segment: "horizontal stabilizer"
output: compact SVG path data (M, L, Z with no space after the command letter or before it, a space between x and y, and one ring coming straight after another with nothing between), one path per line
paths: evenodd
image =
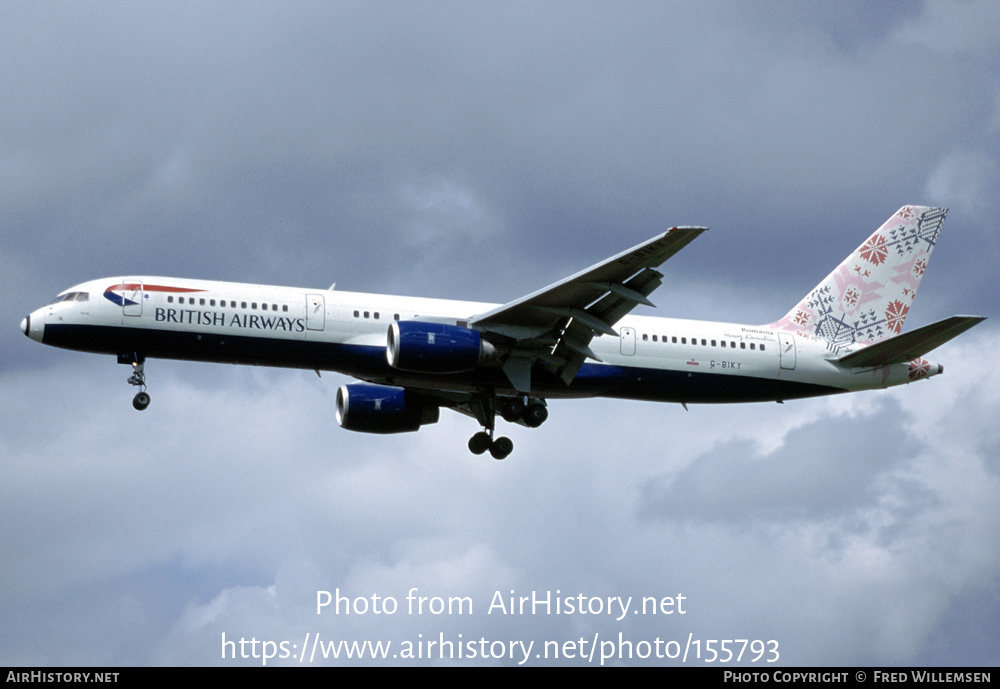
M923 356L984 320L983 316L955 316L910 332L877 342L869 346L836 359L836 363L853 368L860 368L909 362Z

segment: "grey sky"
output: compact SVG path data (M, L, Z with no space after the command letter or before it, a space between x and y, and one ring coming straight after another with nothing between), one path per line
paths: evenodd
M1000 197L1000 10L994 1L938 2L448 3L6 3L0 31L0 219L3 223L0 430L0 662L10 665L220 664L221 634L300 642L307 631L329 638L406 640L443 633L468 639L687 638L774 638L787 664L995 664L1000 605L998 377L985 355L997 333L992 319L934 354L946 375L889 392L778 405L691 408L613 401L556 402L542 430L511 429L516 451L504 464L472 457L464 447L476 424L454 413L414 435L375 437L341 431L333 418L338 376L157 361L146 366L154 405L134 414L124 368L105 358L40 347L17 331L18 320L70 285L104 275L157 274L502 302L521 296L679 223L713 228L669 262L651 314L760 323L778 318L902 204L936 204L951 210L907 328L957 313L996 314L994 199ZM612 596L688 596L685 617L486 616L495 590ZM427 595L473 597L473 616L315 616L316 589L403 597L414 585Z

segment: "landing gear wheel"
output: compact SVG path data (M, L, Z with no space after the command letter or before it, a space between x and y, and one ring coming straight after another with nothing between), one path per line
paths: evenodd
M529 405L524 414L524 423L531 428L535 428L541 425L548 418L548 412L546 407L542 404L536 404L538 403Z
M517 398L508 401L501 405L501 416L508 422L515 422L521 419L524 414L526 409L525 404L521 399Z
M500 437L495 440L489 448L490 453L496 460L502 460L509 456L513 450L513 443L508 437Z
M491 448L492 440L489 434L485 432L478 432L469 440L468 447L471 452L477 455L481 455Z
M513 450L513 442L507 437L494 438L495 426L495 418L498 411L504 418L515 417L519 419L525 414L528 401L526 397L498 397L492 389L471 395L469 402L469 410L482 425L484 429L473 436L468 443L469 450L475 454L483 454L488 450L494 459L501 460L510 455Z
M150 403L151 399L149 393L143 391L136 394L132 402L134 409L141 411L146 409Z

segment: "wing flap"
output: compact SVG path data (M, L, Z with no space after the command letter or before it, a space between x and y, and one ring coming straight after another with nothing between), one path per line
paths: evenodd
M983 321L985 317L973 316L956 316L919 328L913 331L882 340L862 349L835 359L836 363L850 368L862 368L908 362L921 357Z

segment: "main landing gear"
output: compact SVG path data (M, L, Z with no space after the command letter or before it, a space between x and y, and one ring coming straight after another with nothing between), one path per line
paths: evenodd
M484 430L477 433L469 440L468 447L472 453L479 455L488 451L497 460L505 459L513 450L513 442L507 437L494 438L496 412L499 411L502 418L509 422L521 422L532 428L538 427L547 419L548 413L544 401L540 399L523 397L507 398L499 398L493 393L476 395L470 402L470 406L477 419L484 426Z
M537 399L530 399L526 397L517 397L515 398L501 398L499 406L499 410L505 421L514 423L520 421L530 428L536 428L546 421L549 414L543 400Z
M505 459L513 450L513 443L508 437L500 437L493 440L493 429L489 429L477 433L471 438L468 444L470 451L477 455L485 453L488 450L493 457L498 460Z
M150 404L151 398L146 389L144 369L144 357L134 353L119 355L118 359L119 363L128 364L132 366L133 371L127 382L131 385L137 386L141 389L134 397L132 403L134 408L139 411L145 410Z

